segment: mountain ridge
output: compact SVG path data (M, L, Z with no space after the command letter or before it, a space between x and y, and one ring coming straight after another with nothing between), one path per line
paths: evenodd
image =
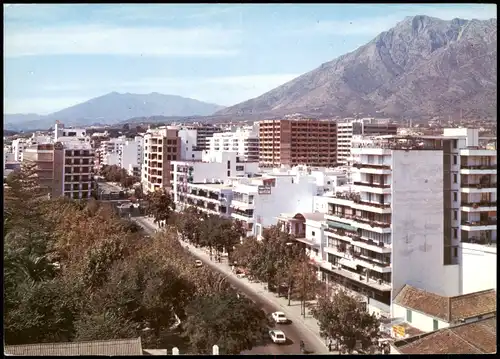
M326 63L280 86L257 97L219 111L214 115L234 115L303 112L320 112L325 115L350 115L354 113L377 114L394 117L403 116L450 115L461 110L473 116L491 116L496 113L496 19L482 20L453 19L448 21L422 15L407 17L390 29L381 33L369 42L355 50Z
M224 107L218 105L176 95L166 95L155 92L147 94L141 94L113 92L93 98L81 103L52 113L48 115L26 114L4 114L4 128L11 129L39 129L51 127L55 121L59 120L69 126L87 126L97 123L106 125L115 123L136 117L165 116L172 117L203 116L210 115Z

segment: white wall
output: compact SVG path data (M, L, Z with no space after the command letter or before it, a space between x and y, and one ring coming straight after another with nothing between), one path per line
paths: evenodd
M201 151L194 151L193 147L197 146L197 129L186 129L184 128L179 130L178 135L180 139L181 143L180 148L181 149L180 154L180 160L199 160L201 157Z
M442 295L451 296L459 294L459 265L452 265L444 266L444 244L443 233L444 229L443 188L443 156L442 151L421 150L409 151L398 150L392 152L392 184L391 188L392 206L392 270L393 296L406 284Z
M487 246L478 244L466 243L461 243L460 276L461 274L461 294L466 294L479 291L491 289L496 289L497 269L497 250L496 246Z
M424 313L412 310L411 311L411 321L408 321L406 308L401 306L397 304L392 304L392 320L399 319L403 320L407 322L412 326L424 332L429 332L434 331L434 320L437 320L438 324L438 329L446 328L449 327L449 323L436 318L434 318Z
M314 196L313 199L313 212L326 213L328 212L328 197L324 196Z

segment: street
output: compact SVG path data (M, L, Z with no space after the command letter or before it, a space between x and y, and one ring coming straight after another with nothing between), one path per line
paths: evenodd
M300 349L299 344L302 339L305 343L305 347L308 352L315 352L319 354L324 354L324 349L321 351L318 350L318 339L306 328L300 323L292 323L288 324L278 324L275 328L283 331L287 339L287 343L280 345L272 343L270 339L266 345L256 347L251 350L243 352L242 354L300 354ZM219 272L233 287L253 301L263 310L268 314L277 311L282 311L279 306L260 296L249 288L243 283L233 274L229 275L215 263L205 257L197 256L196 253L191 252L193 256L201 260L206 265L215 271ZM152 224L140 217L137 217L132 219L143 227L147 233L153 233L156 229Z

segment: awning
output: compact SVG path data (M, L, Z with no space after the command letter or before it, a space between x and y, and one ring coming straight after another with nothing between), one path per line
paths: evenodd
M343 229L349 231L356 231L356 228L347 224L339 222L328 220L327 221L327 225L331 228Z

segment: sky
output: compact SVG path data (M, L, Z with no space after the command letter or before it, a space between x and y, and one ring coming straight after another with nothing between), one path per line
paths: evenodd
M190 5L160 4L87 5L81 4L27 4L23 5L4 5L4 113L27 113L48 114L111 92L147 93L156 92L192 98L225 106L229 106L258 96L368 42L381 32L388 30L407 16L428 15L447 20L455 18L472 19L496 18L496 5L484 4L443 5L439 4L419 5L301 4L194 4Z

